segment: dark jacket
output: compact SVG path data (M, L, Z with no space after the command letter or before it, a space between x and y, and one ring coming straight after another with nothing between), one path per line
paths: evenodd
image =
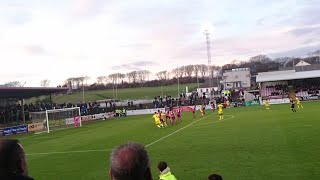
M35 180L33 178L26 176L19 175L13 174L12 175L2 176L0 174L0 180Z

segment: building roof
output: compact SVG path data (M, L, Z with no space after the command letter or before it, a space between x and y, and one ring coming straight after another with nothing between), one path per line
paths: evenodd
M295 69L297 71L309 71L320 70L320 65L319 63L317 64L307 65L299 66L289 67L279 68L280 71L286 70L290 70Z
M312 65L302 60L300 62L295 65L296 66L303 66Z
M286 71L278 71L268 72L258 73L256 80L256 82L267 82L282 81L291 80L304 79L315 78L319 78L320 76L320 70L306 71L284 70Z
M36 87L0 87L0 98L28 98L40 96L44 95L48 95L54 93L65 92L69 89L67 88L62 88Z

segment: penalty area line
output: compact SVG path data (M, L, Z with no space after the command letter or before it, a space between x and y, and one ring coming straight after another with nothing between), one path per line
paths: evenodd
M77 153L81 153L96 152L107 152L111 150L112 149L101 149L99 150L90 150L74 151L68 151L54 152L38 153L33 153L25 154L28 156L41 155L45 155L58 154L62 154Z
M146 147L146 148L154 144L167 138L173 135L186 128L191 126L196 123L204 119L209 117L210 116L214 115L216 113L212 113L214 114L211 114L207 116L201 118L191 123L190 123L187 125L167 135L161 138L150 143L144 146Z
M235 116L233 115L225 115L228 116L232 116L228 118L222 120L216 121L205 123L196 124L193 126L197 126L210 124L217 123L229 120L235 118Z

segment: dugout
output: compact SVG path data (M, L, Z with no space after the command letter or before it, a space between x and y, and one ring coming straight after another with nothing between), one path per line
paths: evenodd
M294 69L292 70L287 70L277 71L258 73L256 80L259 85L260 104L264 104L264 100L269 99L271 104L275 104L288 103L290 102L290 98L298 97L302 100L320 99L320 69L316 70L312 69L313 70L300 70Z
M19 104L21 107L22 120L24 124L26 119L25 117L24 100L25 99L31 98L33 97L37 97L45 95L48 95L51 100L52 94L63 92L67 92L68 88L64 88L40 87L0 87L0 107L4 108L5 107L9 105L13 106L11 105ZM5 118L4 116L1 118Z

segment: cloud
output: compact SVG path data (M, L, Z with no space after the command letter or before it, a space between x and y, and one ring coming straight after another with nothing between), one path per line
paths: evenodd
M29 54L34 55L41 55L48 54L48 53L44 47L40 45L27 45L29 46L24 46L24 48Z
M143 48L150 47L153 45L150 43L130 43L122 45L118 46L120 47L127 48Z
M72 15L77 16L86 16L96 14L101 6L100 6L102 2L101 0L73 0L71 3L71 8L70 10Z
M261 26L265 24L264 23L266 19L265 17L261 18L260 18L256 20L256 24L257 26Z
M302 47L288 50L283 51L279 52L273 53L268 54L268 56L272 58L283 57L303 57L307 55L308 53L313 52L320 49L320 43L316 45Z
M141 60L143 61L137 61L129 63L125 63L120 65L113 66L110 68L117 70L143 70L143 69L151 66L155 66L159 64L158 63L153 61L145 61Z
M6 19L4 20L10 24L17 25L22 25L30 21L32 17L32 10L25 5L21 3L3 3L2 5L0 1L0 14L2 17L0 17L0 19L1 21L1 18Z
M315 1L309 0L311 1L306 1L298 6L296 6L297 10L293 11L290 15L283 19L280 19L279 24L286 25L291 24L304 25L302 26L311 25L315 25L320 24L320 12L319 14L320 8L320 1Z
M274 0L268 1L264 0L236 2L232 0L205 0L201 1L193 0L184 1L180 0L172 0L150 1L145 0L129 1L103 0L80 0L43 2L39 1L20 1L25 4L14 4L3 6L0 1L0 61L3 69L0 74L8 73L14 70L21 73L34 72L41 74L37 78L28 76L17 79L28 78L28 84L32 81L38 84L42 78L49 78L53 82L60 82L68 77L86 75L94 77L108 73L124 72L134 70L147 69L154 72L159 70L159 65L166 69L182 65L190 64L207 63L206 44L202 26L207 22L213 25L214 31L211 37L212 64L220 65L227 63L234 59L245 60L252 56L263 53L269 54L284 53L294 49L303 52L300 48L312 47L319 42L319 30L312 27L319 27L319 4L312 5L311 1L289 0L278 1ZM305 26L305 22L315 22ZM285 19L289 21L278 22Z
M316 36L314 37L320 36L320 26L311 26L307 27L299 27L289 31L289 33L291 33L296 36L298 37L303 36L311 35L311 34Z

